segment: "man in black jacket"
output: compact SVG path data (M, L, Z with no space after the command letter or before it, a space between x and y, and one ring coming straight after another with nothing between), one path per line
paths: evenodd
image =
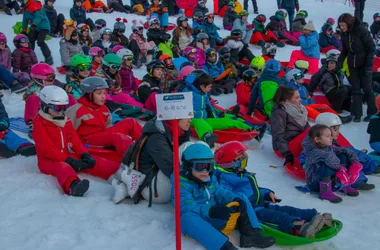
M364 14L363 14L365 6L365 1L367 0L357 0L353 1L355 2L355 17L359 19L362 23L363 21Z
M63 27L65 18L63 14L61 12L58 16L54 6L55 0L45 0L45 3L43 7L46 14L50 22L50 34L48 34L52 37L62 36L63 32Z

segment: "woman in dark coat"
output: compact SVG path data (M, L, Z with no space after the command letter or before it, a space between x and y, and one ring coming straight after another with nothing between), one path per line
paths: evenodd
M342 32L341 36L342 42L342 52L339 58L339 65L342 66L345 59L347 57L348 66L350 74L349 80L352 85L352 102L351 113L354 117L354 122L360 122L363 114L362 107L363 99L367 103L367 115L364 119L364 121L369 122L370 117L376 113L375 99L371 84L372 80L372 72L375 50L375 45L368 30L361 26L361 21L348 13L343 13L338 20L338 24ZM363 97L362 90L364 93L364 99Z

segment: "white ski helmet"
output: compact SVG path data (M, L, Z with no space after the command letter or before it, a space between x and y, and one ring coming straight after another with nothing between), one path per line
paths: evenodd
M319 124L324 125L329 127L342 125L342 122L339 116L335 114L327 112L326 112L318 115L316 119L316 123Z
M68 105L69 101L68 100L68 96L65 90L57 86L52 85L50 86L45 86L41 91L39 97L40 97L40 101L47 105Z
M131 56L133 59L133 55L134 56L132 51L128 49L122 48L124 49L121 49L115 53L120 57L120 58L123 62L124 60L124 58L129 57Z
M341 53L342 52L336 49L332 49L330 50L326 53L326 58L332 57L338 59L338 58Z

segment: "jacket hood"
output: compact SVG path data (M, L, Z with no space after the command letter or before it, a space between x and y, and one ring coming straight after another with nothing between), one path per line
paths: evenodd
M163 122L156 119L151 119L151 120L147 122L144 126L142 130L142 134L146 135L157 134L155 133L167 134L167 130Z
M195 82L197 78L198 77L193 74L188 75L185 79L185 82L189 89L192 91L196 92L196 93L201 95L203 94L202 91L195 86L194 83Z
M264 71L263 73L258 80L258 83L260 83L264 81L272 81L278 83L280 85L282 83L280 78L278 78L278 74L276 72L268 71Z
M302 143L302 147L304 151L305 152L309 152L314 149L316 148L313 143L310 137L307 135L303 141Z

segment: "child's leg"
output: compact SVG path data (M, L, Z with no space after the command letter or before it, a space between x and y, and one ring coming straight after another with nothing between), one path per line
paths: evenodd
M33 145L33 143L32 143L26 139L19 136L12 131L13 130L8 129L8 131L5 135L4 138L6 146L10 149L16 153L20 147L29 145Z
M331 103L332 107L335 111L339 113L343 111L342 110L343 103L348 97L348 89L346 88L341 88L339 89L333 89L326 93L325 93L327 100Z
M0 66L0 81L4 82L9 88L11 87L11 83L15 80L16 80L16 76L9 71L3 66Z
M33 118L37 115L38 111L40 108L40 101L38 96L33 94L27 98L25 102L24 119L25 122L28 126L29 121L33 120Z
M298 41L298 39L290 32L286 32L284 33L286 37L294 43L297 43Z
M293 221L302 219L298 216L293 216L284 212L280 211L276 211L275 209L269 209L262 207L260 207L254 210L259 220L260 221L273 224L278 225L279 230L286 233L291 234L294 229Z
M130 136L133 140L137 140L142 134L142 127L135 119L131 118L127 118L117 123L111 127L106 129L104 132L107 134L112 133L121 133L121 134Z
M203 219L197 214L188 212L181 215L181 225L182 225L181 229L183 234L187 235L201 243L206 249L213 250L218 250L222 248L224 244L228 241L228 237L226 236L216 229L208 222Z
M281 212L294 217L298 217L303 220L309 221L318 213L316 209L301 209L290 206L282 206L271 204L270 203L267 209L279 212Z
M99 177L105 180L108 180L111 175L112 175L119 169L120 163L112 161L106 159L101 157L93 156L96 161L95 167L82 171L91 175Z
M297 60L304 60L304 58L303 54L301 50L293 50L292 54L291 52L290 60L288 64L288 68L294 68L294 65Z
M264 41L264 39L263 35L259 32L254 32L251 37L250 39L250 43L253 44L259 44L260 41Z
M206 120L199 118L193 118L191 122L191 127L194 127L197 134L200 139L203 140L205 134L214 132L213 131L212 127Z
M85 22L90 28L91 31L95 30L95 28L96 28L94 23L92 19L91 18L87 18Z
M380 142L374 142L376 143L371 143L370 146L371 148L379 154L380 154Z
M264 35L264 39L267 43L268 42L278 41L278 39L276 35L271 31L268 30L265 36Z
M37 44L41 49L43 55L46 61L49 58L51 58L51 52L48 46L45 41L46 37L48 33L48 30L40 30L39 32L38 30L38 35Z
M212 128L214 130L224 130L234 128L238 128L244 130L252 130L252 127L243 123L239 121L227 118L207 118L206 121Z
M308 73L313 75L314 74L318 72L319 70L319 59L314 58L310 58L306 57L308 62L309 62L309 66Z

